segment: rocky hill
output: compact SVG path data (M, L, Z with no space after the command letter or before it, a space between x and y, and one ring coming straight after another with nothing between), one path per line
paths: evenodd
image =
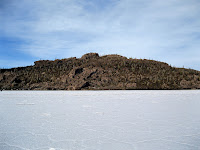
M178 68L172 67L165 63L151 60L141 59L137 59L127 58L122 56L116 55L110 55L100 56L96 53L89 53L84 55L80 58L75 57L66 59L50 61L51 60L44 60L36 61L33 66L22 67L9 69L0 69L0 89L3 90L111 90L126 89L130 90L135 89L200 89L200 72L195 70L182 68Z

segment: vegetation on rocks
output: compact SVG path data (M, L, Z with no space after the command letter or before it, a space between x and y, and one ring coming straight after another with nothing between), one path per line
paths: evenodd
M34 65L32 66L23 67L7 69L0 69L0 89L5 90L94 90L135 89L153 89L151 90L162 89L166 90L169 89L200 89L200 72L195 70L182 68L178 68L172 67L166 63L156 61L152 60L127 58L119 55L110 55L100 56L96 53L89 53L84 55L79 59L75 57L71 58L51 61L49 60L44 60L36 61Z

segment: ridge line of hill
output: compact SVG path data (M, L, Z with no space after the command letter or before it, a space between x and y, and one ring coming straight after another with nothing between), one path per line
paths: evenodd
M138 89L143 90L165 90L188 89L200 89L200 71L189 69L172 67L166 63L153 60L141 59L136 59L128 58L118 55L111 55L99 56L98 53L88 53L79 58L74 57L65 59L57 59L53 61L49 60L41 60L34 62L33 66L22 67L7 69L0 69L0 89L3 90L134 90Z

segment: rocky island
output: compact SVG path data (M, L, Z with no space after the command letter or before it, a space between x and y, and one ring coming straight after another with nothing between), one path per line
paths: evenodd
M108 55L100 56L96 53L88 53L79 58L74 57L66 59L59 59L52 61L48 60L44 60L36 61L33 66L22 67L7 69L0 69L0 89L3 90L137 90L135 89L144 90L165 90L188 89L200 89L200 71L189 69L172 67L166 63L152 60L127 58L119 55Z

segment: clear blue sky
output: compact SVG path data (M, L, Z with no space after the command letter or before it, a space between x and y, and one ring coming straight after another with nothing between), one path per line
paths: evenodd
M0 0L0 67L5 68L21 66L32 65L35 60L42 59L55 59L71 57L79 57L85 53L90 52L97 52L101 55L108 54L120 54L128 57L152 59L167 62L173 66L180 67L192 68L200 70L200 0L108 0Z

